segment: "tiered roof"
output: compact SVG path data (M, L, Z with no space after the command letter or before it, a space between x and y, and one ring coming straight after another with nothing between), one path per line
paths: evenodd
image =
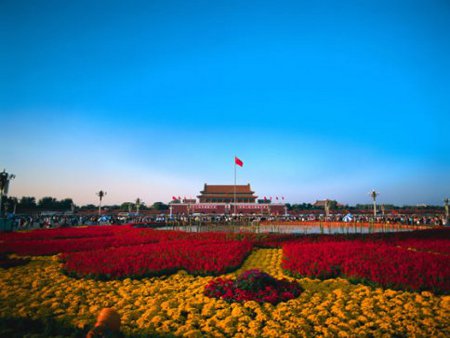
M200 198L200 202L218 202L218 200L226 200L231 202L234 200L234 196L235 192L237 201L245 200L247 202L253 202L256 200L257 196L254 195L254 191L251 190L250 184L244 185L209 185L205 183L204 188L200 193L202 194L196 197Z

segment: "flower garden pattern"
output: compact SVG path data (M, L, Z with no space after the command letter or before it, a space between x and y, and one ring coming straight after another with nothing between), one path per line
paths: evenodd
M235 337L360 336L423 336L444 337L449 336L450 298L446 293L439 294L429 291L415 291L395 290L362 284L338 277L328 279L296 278L287 274L282 270L283 248L260 249L254 240L252 251L238 270L221 275L225 278L236 278L242 271L257 268L277 278L284 278L297 281L304 290L298 297L275 305L265 302L248 301L241 303L229 303L221 299L210 298L204 295L205 286L215 277L208 275L193 275L183 269L169 275L133 278L122 277L103 280L81 277L73 278L63 271L64 262L61 255L25 257L31 261L24 265L0 269L0 318L51 318L62 323L69 323L75 328L84 328L92 326L100 309L104 307L113 307L119 312L123 325L122 329L125 336L167 335L191 337ZM249 243L243 236L231 238L220 233L210 237L222 241ZM442 258L446 253L429 253L434 248L424 245L426 253ZM167 238L135 247L175 241ZM410 249L401 247L399 252L416 252L407 244ZM184 234L172 234L177 240L186 239ZM443 234L439 233L434 240L443 239ZM1 237L2 245L9 240ZM19 255L10 255L14 259L20 259ZM207 239L197 234L200 241ZM113 250L113 246L101 250ZM395 242L392 247L402 246ZM310 242L300 239L300 243ZM315 238L312 242L322 242Z

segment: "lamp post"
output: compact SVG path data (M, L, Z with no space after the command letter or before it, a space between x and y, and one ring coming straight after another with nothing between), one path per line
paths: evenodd
M370 193L370 194L373 200L373 207L374 219L376 216L377 211L376 204L376 199L378 195L379 197L379 193L374 190Z
M447 197L445 200L444 198L444 202L445 216L444 225L448 225L449 219L449 200Z
M141 207L141 202L140 198L137 198L135 203L136 207L136 214L139 215L140 205Z
M107 194L106 191L104 191L101 190L95 194L99 197L99 208L98 213L100 217L101 214L101 206L103 197Z
M0 219L3 215L3 206L2 204L3 200L3 196L7 196L9 188L9 184L10 180L14 179L16 175L12 174L8 174L5 169L0 174Z
M330 200L326 199L324 205L325 211L325 215L326 219L328 219L330 210Z

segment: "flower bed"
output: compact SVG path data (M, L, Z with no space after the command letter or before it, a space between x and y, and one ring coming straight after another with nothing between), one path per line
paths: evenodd
M233 270L239 267L252 249L252 243L244 241L184 241L180 240L133 246L64 254L61 257L64 263L63 269L71 275L82 277L91 277L101 279L111 279L129 277L136 277L169 274L182 269L192 274L207 275L205 274L218 275Z
M405 240L400 240L392 243L402 248L418 251L428 252L446 255L450 255L450 240L426 240L428 241L417 239L409 239Z
M24 232L10 232L0 233L0 239L8 242L19 241L44 240L56 239L77 238L100 237L104 237L111 236L120 231L128 231L131 227L124 225L119 226L117 225L113 225L109 226L99 226L77 227L60 228L50 229L40 229Z
M3 254L0 253L0 268L7 269L13 267L24 265L28 263L29 261L29 259L20 259L8 257L7 255Z
M64 253L122 247L143 244L182 240L202 240L209 241L232 240L236 238L246 239L248 237L237 234L213 233L191 233L179 231L165 231L149 229L143 229L126 226L104 226L102 227L96 227L69 229L53 229L32 231L28 233L11 233L16 235L4 241L0 249L0 252L7 253L15 253L19 255L33 256L52 255L60 253Z
M210 298L203 294L205 286L211 281L211 277L195 276L182 272L165 277L103 281L71 278L61 273L60 264L54 257L37 257L25 266L0 270L0 336L31 336L41 332L38 337L51 336L83 336L93 325L102 307L113 307L121 315L121 329L125 337L163 337L170 336L183 337L276 337L321 336L336 337L340 336L375 337L449 337L450 296L436 296L429 292L415 293L370 287L359 284L353 284L341 278L324 281L306 278L298 281L305 290L299 297L275 305L253 301L227 303L222 299ZM279 262L282 252L278 249L262 249L253 252L243 266L250 269L261 266L272 275L281 278ZM30 321L41 320L51 326L34 333ZM1 319L14 318L18 322L13 327L9 320L3 332ZM55 325L64 326L55 331Z
M412 290L418 291L423 290L430 290L440 293L448 293L450 289L450 257L423 252L417 252L404 249L378 242L348 241L344 242L335 242L304 244L286 244L283 248L283 256L282 268L296 277L304 276L325 279L341 276L356 281L371 282L389 288Z
M276 279L268 274L255 269L244 271L236 280L226 278L220 278L210 281L205 288L204 294L209 297L217 298L221 298L228 302L234 302L255 301L260 303L267 302L274 305L298 297L302 291L301 286L296 282L291 282L285 279L280 280Z

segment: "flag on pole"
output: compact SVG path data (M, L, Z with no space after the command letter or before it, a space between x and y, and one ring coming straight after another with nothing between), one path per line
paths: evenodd
M235 156L235 164L241 167L243 167L243 161L239 159L239 158Z
M172 196L172 199L174 200L178 199L174 196Z

